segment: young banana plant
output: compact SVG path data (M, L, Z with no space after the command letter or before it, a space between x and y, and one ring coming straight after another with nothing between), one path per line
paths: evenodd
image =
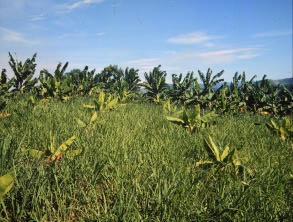
M275 133L277 133L280 137L281 139L285 140L287 138L292 140L293 138L293 126L288 118L287 118L280 121L273 121L275 120L271 119L271 124L269 123L266 124L269 129Z
M205 146L204 146L207 152L209 157L211 160L202 161L198 161L195 166L211 166L215 165L219 167L219 169L223 169L228 166L231 165L235 167L236 169L236 173L243 172L244 168L242 165L242 161L247 161L247 158L238 158L237 153L237 149L231 149L228 145L224 148L222 152L221 151L214 142L211 137L212 136L208 136L208 139L205 139Z
M114 110L116 109L125 104L118 104L118 97L115 97L110 94L107 96L103 91L101 92L100 92L98 100L94 100L94 106L90 105L84 105L86 104L82 105L87 108L94 109L98 111L103 111L101 112Z
M165 111L169 113L176 113L178 109L177 105L174 103L176 102L172 103L170 98L164 102L163 106Z
M14 183L14 179L15 175L14 176L14 171L12 171L0 177L0 199L13 187Z
M95 128L97 124L102 124L104 123L103 119L102 121L97 121L98 114L99 113L95 112L88 123L85 122L77 118L76 119L79 126L84 128L85 129L89 127Z
M41 158L47 158L47 162L52 162L58 159L58 160L61 159L63 154L65 154L72 157L78 155L82 152L82 149L68 151L67 148L72 144L76 137L74 136L73 136L67 140L60 146L56 149L54 146L54 137L53 139L52 134L50 131L50 146L44 151L37 150L35 149L27 149L23 148L22 151L27 153L30 156L34 158L40 159Z
M166 116L167 120L178 125L180 125L188 129L192 133L200 128L204 128L205 127L212 121L215 116L217 116L214 111L207 114L203 116L201 116L200 111L200 105L197 105L194 111L190 114L186 111L185 107L183 107L182 114L182 115L179 119L178 117Z

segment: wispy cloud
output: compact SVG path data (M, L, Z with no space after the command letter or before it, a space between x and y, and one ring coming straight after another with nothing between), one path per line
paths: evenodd
M243 59L250 59L256 57L260 55L259 51L263 50L259 48L238 48L236 49L232 49L222 50L207 52L199 53L198 56L206 62L212 63L215 64L224 63L228 63L236 60Z
M31 17L31 21L35 21L44 20L46 18L44 14L42 14L35 16Z
M7 42L22 43L30 45L34 44L36 43L23 37L21 33L17 32L1 27L0 28L0 36L2 40Z
M95 35L99 36L105 35L105 32L100 32Z
M271 31L267 32L259 33L253 35L253 37L272 37L283 36L292 35L292 31Z
M170 38L167 40L169 43L184 44L193 44L206 43L208 47L213 45L207 41L209 40L218 39L220 38L223 38L223 36L217 36L207 35L206 33L202 32L192 32L194 33L185 34Z
M140 73L141 71L142 73L151 71L154 67L160 64L160 60L157 58L146 58L148 59L143 58L143 59L134 60L125 62L124 64L127 66L131 67L135 67L139 69Z
M256 48L240 48L236 49L233 49L221 50L208 52L200 53L199 56L204 58L205 57L221 56L224 55L236 55L238 53L251 53L251 52L259 49Z
M250 59L260 55L260 51L263 49L255 48L238 48L236 49L231 49L212 51L207 52L191 51L179 54L178 55L171 58L174 62L189 62L198 61L198 63L212 65L226 63L226 64L240 59Z
M221 50L211 51L198 51L190 50L176 51L176 53L173 51L161 51L161 55L156 58L146 58L125 62L126 65L132 67L137 67L142 73L151 71L154 67L160 64L164 65L164 70L169 70L173 72L191 71L196 64L195 63L199 64L202 66L207 66L207 67L220 65L223 64L228 64L235 61L245 59L250 59L259 56L264 49L258 48L248 47L246 48L238 48Z
M72 33L70 34L64 34L58 37L58 39L61 39L71 37L76 37L85 35L85 33Z
M87 4L97 4L102 2L106 0L82 0L70 5L67 5L66 8L67 9L66 12L68 12L72 11L72 10Z

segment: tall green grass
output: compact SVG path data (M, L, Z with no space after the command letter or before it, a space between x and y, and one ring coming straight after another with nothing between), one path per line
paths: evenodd
M113 112L99 113L98 119L105 122L94 128L83 128L78 126L76 118L89 121L94 112L83 107L83 104L92 104L92 97L74 98L66 102L50 101L38 101L35 107L24 107L23 103L27 98L12 99L3 112L10 113L9 117L0 119L0 176L12 170L16 173L15 185L0 201L0 221L153 221L290 221L292 215L292 148L289 142L281 140L270 132L265 125L270 117L250 114L223 115L216 118L215 124L192 134L185 129L171 123L165 118L166 114L162 106L151 104L138 104L130 103ZM220 170L199 168L194 164L198 161L209 159L204 147L204 137L210 135L222 146L229 144L239 150L239 155L250 158L245 165L251 171L239 176L231 169ZM83 149L82 154L73 158L65 157L55 162L34 159L21 152L21 148L28 148L43 150L50 145L50 130L53 136L56 147L75 134L77 138L69 149Z

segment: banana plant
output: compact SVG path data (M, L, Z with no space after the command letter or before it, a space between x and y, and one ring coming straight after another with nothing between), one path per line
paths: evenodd
M280 121L275 121L272 119L271 118L271 123L268 123L266 124L269 129L275 133L277 133L280 138L284 140L287 138L293 140L293 124L291 124L289 119L287 118L284 119Z
M139 84L140 80L138 72L140 71L138 69L130 68L130 69L127 67L124 72L124 80L127 82L129 90L132 92L136 93L139 92L140 89Z
M213 91L213 87L219 83L224 81L224 79L217 79L222 76L224 72L224 70L223 70L215 75L214 75L212 79L211 80L212 74L212 70L209 68L207 71L206 75L204 75L199 69L198 72L199 76L204 85L204 90L203 88L202 94L208 94L212 92Z
M200 111L200 105L197 105L194 111L190 114L186 111L185 107L183 107L182 114L182 115L179 119L178 117L166 116L167 120L168 120L171 122L184 127L188 129L192 133L200 128L203 128L210 124L214 117L217 116L214 111L207 114L203 116L201 116Z
M240 102L240 98L232 91L231 90L226 84L223 85L217 90L213 104L213 107L218 110L222 113L236 112L238 110L244 107L245 104L242 102Z
M61 100L68 99L69 94L72 92L74 86L70 85L70 81L71 82L69 78L72 76L66 77L64 73L68 65L67 61L61 69L62 64L60 63L58 64L56 69L53 75L46 70L45 69L40 72L40 75L39 80L41 84L43 93L43 97L48 98L53 97Z
M214 142L211 136L209 134L208 139L205 139L205 146L204 146L207 152L210 159L211 160L199 161L196 164L196 166L205 166L210 167L214 165L218 166L218 169L223 169L228 166L232 166L236 168L236 173L242 173L245 167L241 164L249 159L247 158L238 158L237 151L237 149L233 148L232 150L227 144L224 149L220 149Z
M158 66L153 68L153 71L149 72L149 74L145 73L145 78L146 82L145 82L140 85L144 87L146 92L146 96L153 101L157 100L159 96L160 97L163 96L165 91L168 87L167 83L166 82L166 75L167 75L166 71L161 71L160 69L161 65Z
M22 93L29 92L31 91L37 82L37 78L33 78L36 68L37 64L35 63L35 59L37 55L36 52L33 56L32 59L27 59L23 65L21 61L20 62L14 59L12 55L9 52L9 55L10 59L9 64L14 73L15 77L16 77L13 83L13 87L14 87L13 91Z
M14 171L12 171L0 177L0 199L13 187L14 183L14 177L15 179Z
M103 121L97 121L98 114L99 113L95 112L88 123L85 122L77 118L76 119L79 126L85 129L90 127L95 128L98 124L102 124L105 122Z
M72 144L76 137L74 136L73 136L67 140L60 146L57 148L55 148L54 143L54 139L52 136L52 132L50 132L50 146L45 149L47 150L43 151L42 151L34 149L27 149L23 148L22 151L26 153L30 156L37 159L44 158L46 158L46 162L52 162L58 159L58 160L62 158L63 154L73 157L80 154L82 151L82 149L72 150L68 151L67 148Z
M97 84L95 80L94 73L95 75L95 69L91 71L89 71L88 66L84 66L86 67L81 71L80 69L74 69L72 70L68 73L66 73L68 79L70 76L71 80L71 81L74 86L74 91L76 94L77 95L88 95L92 88L96 86Z
M132 97L134 93L130 91L128 83L123 79L118 79L114 84L112 88L114 92L115 96L117 96L119 101L123 101L122 102L129 100Z
M12 94L12 92L10 90L13 85L14 81L14 79L8 80L6 72L6 69L2 69L2 71L0 77L0 96L2 97L6 97L4 98L11 96Z
M282 83L281 86L281 90L278 97L279 97L278 106L279 107L278 112L279 115L286 115L292 113L293 109L293 95Z
M109 65L102 70L101 73L97 74L95 78L98 83L103 83L103 88L106 92L113 91L112 88L116 82L120 80L124 77L124 73L123 70L116 65Z
M118 97L116 97L110 94L108 95L106 95L102 90L99 95L99 96L98 100L94 100L94 106L90 105L84 105L86 104L82 105L87 108L94 109L98 111L102 111L102 112L115 110L116 109L125 104L119 104L118 101Z
M188 72L184 79L182 79L182 75L181 73L178 77L176 73L172 75L172 85L168 91L167 89L167 92L168 96L172 98L173 101L180 101L178 102L183 103L186 101L186 97L185 94L192 85L192 84L194 80L193 76L193 72Z
M164 102L163 106L164 110L168 113L176 113L178 109L177 104L176 106L176 102L171 103L173 102L171 102L171 98L170 98Z
M2 69L1 75L0 78L0 111L6 107L7 103L6 98L13 94L9 91L13 84L14 79L8 81L8 79L6 73L6 69Z

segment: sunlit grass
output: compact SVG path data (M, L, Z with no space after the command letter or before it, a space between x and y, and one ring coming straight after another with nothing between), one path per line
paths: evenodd
M16 176L14 187L1 200L0 215L1 221L22 221L26 220L45 221L143 221L249 221L258 220L265 221L282 220L289 221L292 216L292 148L289 143L272 134L265 125L271 117L250 114L226 115L216 117L215 124L191 134L185 129L171 123L166 118L166 114L162 106L147 103L139 104L130 103L112 112L98 113L98 120L104 120L101 124L94 127L81 128L78 124L76 118L89 122L95 111L83 108L83 104L91 104L92 98L88 97L82 98L78 97L62 103L54 100L38 101L35 107L23 108L21 99L11 100L3 112L10 113L9 117L0 120L0 159L1 175L14 169ZM253 174L246 172L241 176L235 175L231 169L217 172L215 168L205 169L196 167L196 161L209 159L204 147L204 137L209 134L223 148L226 144L237 149L241 155L248 157L248 162L244 164ZM21 148L28 148L43 150L50 145L50 130L57 146L75 134L76 138L69 150L83 149L79 156L63 158L55 162L48 163L41 159L34 159L21 152Z

